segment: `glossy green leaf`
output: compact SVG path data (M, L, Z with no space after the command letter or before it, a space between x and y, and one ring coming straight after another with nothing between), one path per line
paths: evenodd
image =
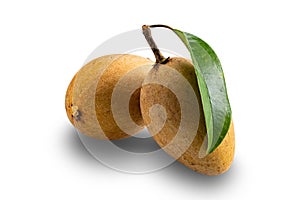
M197 79L203 107L206 126L208 139L207 148L207 153L210 153L214 151L222 141L228 132L231 121L231 109L230 104L228 98L226 86L224 76L221 64L217 56L211 47L205 42L196 36L189 33L183 32L179 30L172 29L183 42L189 51L193 62Z

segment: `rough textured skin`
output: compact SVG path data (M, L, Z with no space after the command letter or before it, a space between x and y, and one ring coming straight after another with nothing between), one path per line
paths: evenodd
M74 83L77 76L77 73L76 73L69 84L69 86L68 86L65 98L65 107L67 114L68 117L71 123L74 124L74 120L72 114L72 105L73 107L72 100L72 96Z
M203 110L196 78L193 65L187 60L183 58L171 58L169 62L165 65L180 72L191 85L197 97L199 108L200 118L196 135L193 139L191 144L183 154L178 154L178 150L186 140L184 139L188 137L189 132L184 132L185 136L181 142L176 143L175 147L169 148L164 148L172 141L176 134L180 125L181 115L180 105L177 96L180 95L185 95L184 93L180 94L175 94L169 89L164 86L157 84L143 84L141 91L141 108L143 119L156 142L169 154L175 158L180 162L195 171L201 173L208 175L218 175L223 173L229 169L234 157L235 141L233 125L232 122L228 133L217 149L210 154L204 157L199 158L199 153L201 145L207 145L204 141L206 135L206 131ZM165 108L167 115L165 123L162 129L157 134L155 129L158 124L154 118L160 118L160 114L151 116L150 109L154 104L160 104ZM172 77L168 77L168 73L163 71L158 66L158 69L153 68L149 73L144 82L160 77L165 79L169 79L170 84L176 84L176 87L182 87L181 82L172 80ZM183 92L186 88L180 88ZM184 96L184 98L190 98Z
M132 119L137 125L144 126L144 122L141 116L140 105L140 94L141 86L139 89L135 90L131 97L130 96L129 111L130 115Z
M65 106L68 117L71 123L82 133L88 136L98 139L109 139L111 140L125 138L142 130L144 125L139 106L139 100L140 88L144 78L150 69L152 62L145 58L139 56L126 54L114 54L100 57L89 62L78 71L70 83L66 93ZM128 101L121 98L117 99L118 103L124 107L128 106L129 119L121 119L121 121L131 120L138 126L127 127L126 132L118 126L115 116L112 111L112 95L120 79L121 79L127 74L126 84L139 84L139 88L135 91L133 91ZM146 65L148 66L143 68L139 75L127 73Z

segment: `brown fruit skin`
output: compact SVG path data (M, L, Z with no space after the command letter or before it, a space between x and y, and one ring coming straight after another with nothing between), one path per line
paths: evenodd
M65 98L65 108L70 122L82 133L96 139L107 139L112 140L125 138L137 133L143 129L144 123L141 115L139 102L140 96L140 89L144 78L151 68L152 62L148 59L139 56L127 54L115 54L99 57L89 62L78 71L73 78L68 87ZM129 85L134 83L139 84L139 88L132 92L129 101L118 99L118 103L126 105L129 104L129 115L131 119L123 119L123 121L130 120L139 126L131 127L127 127L126 132L118 126L115 116L112 111L112 97L114 90L117 87L118 81L127 75L126 83ZM145 66L140 70L135 72L134 70L140 69L141 66ZM123 88L127 89L124 85Z
M181 149L182 143L178 142L176 147L172 149L163 149L169 154L186 166L199 173L207 175L218 175L227 171L230 167L234 157L235 143L235 137L233 123L231 122L230 128L222 142L213 152L206 156L201 158L199 156L200 148L204 141L206 134L206 130L202 105L196 77L192 63L188 60L183 58L171 58L168 63L150 71L141 90L141 110L144 121L148 127L148 129L157 143L163 148L172 141L176 134L180 125L181 115L180 105L176 96L170 89L158 84L152 84L150 80L169 79L170 84L177 84L176 87L182 87L181 82L172 80L172 77L168 77L168 74L159 68L162 66L167 66L176 70L181 74L182 74L192 87L197 97L200 114L200 118L197 133L191 144L188 148L182 155L177 153L177 149ZM149 110L154 104L161 104L165 109L167 114L166 121L162 129L157 133L155 133L155 120L151 120ZM187 139L189 132L184 132ZM154 119L160 116L152 116ZM185 88L180 88L181 91L185 90ZM186 96L184 99L190 97Z

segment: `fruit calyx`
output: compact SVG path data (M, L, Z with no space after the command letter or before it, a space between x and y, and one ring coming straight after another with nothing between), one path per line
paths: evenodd
M154 65L154 68L159 68L157 67L161 64L165 64L169 61L170 57L165 58L160 51L157 46L154 40L153 40L150 28L153 27L166 27L163 25L150 25L152 26L146 25L144 25L142 26L143 34L149 45L150 46L153 53L156 59L156 61Z

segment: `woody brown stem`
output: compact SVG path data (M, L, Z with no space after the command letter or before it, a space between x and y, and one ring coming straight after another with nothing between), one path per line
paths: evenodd
M142 28L144 36L152 50L155 56L156 60L156 64L165 64L169 59L169 57L167 58L164 57L158 48L152 37L150 27L152 26L144 25L143 24Z

